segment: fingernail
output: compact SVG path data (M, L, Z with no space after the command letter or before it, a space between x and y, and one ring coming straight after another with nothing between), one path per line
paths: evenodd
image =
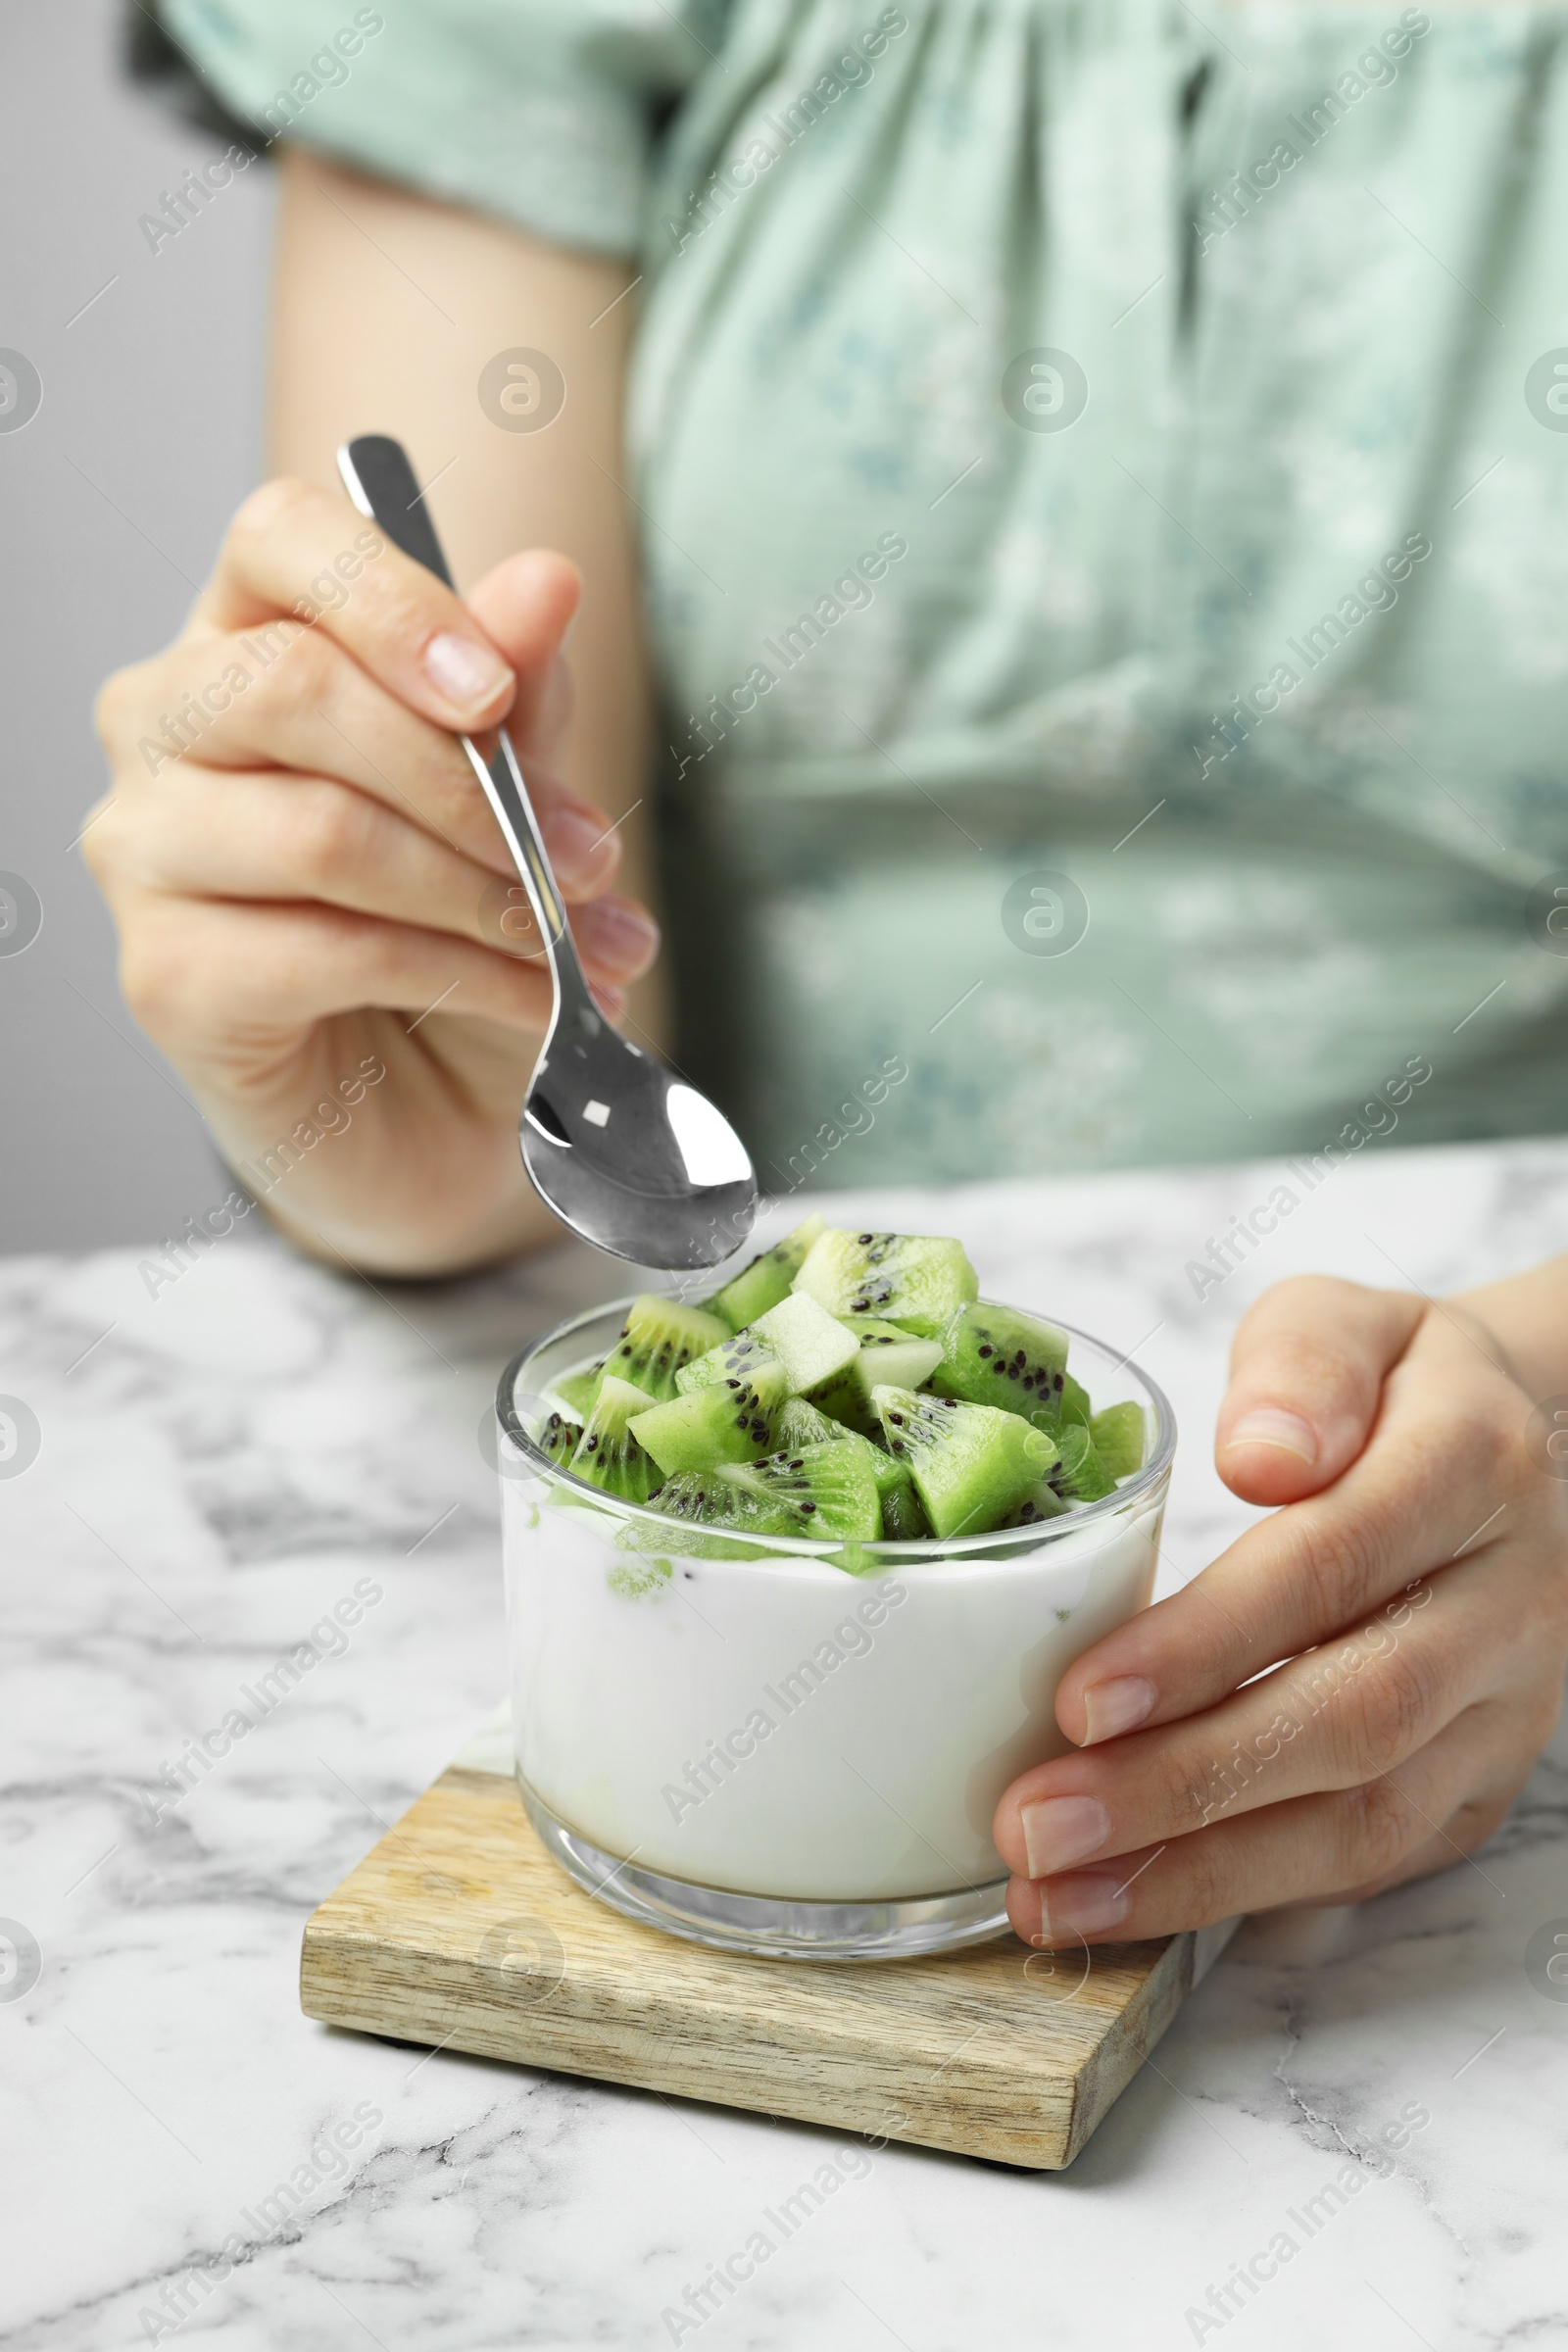
M1110 1835L1111 1823L1107 1807L1099 1799L1085 1794L1044 1799L1022 1807L1021 1818L1029 1878L1040 1879L1068 1869L1098 1852Z
M492 705L512 675L497 655L475 641L454 633L441 633L430 639L421 658L426 677L439 695L460 711L478 711Z
M1153 1710L1157 1695L1154 1686L1144 1677L1129 1676L1108 1679L1088 1687L1083 1695L1086 1722L1085 1746L1121 1736L1145 1721Z
M1113 1875L1084 1873L1044 1884L1040 1889L1042 1938L1053 1939L1072 1934L1089 1935L1121 1925L1131 1908L1130 1888Z
M597 900L576 917L579 930L587 934L584 944L596 963L607 963L616 970L629 974L645 968L657 952L661 935L657 924L639 908L627 903L613 900Z
M1298 1456L1309 1465L1317 1460L1319 1448L1317 1433L1301 1416L1280 1407L1260 1406L1249 1411L1231 1429L1223 1442L1225 1449L1244 1445L1259 1445L1285 1450Z
M600 847L613 831L608 819L599 811L580 806L565 805L553 808L543 825L547 847L558 873L576 881L586 880L600 861Z

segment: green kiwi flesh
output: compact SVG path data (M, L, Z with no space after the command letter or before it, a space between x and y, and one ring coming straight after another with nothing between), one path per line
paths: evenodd
M635 1299L628 1311L620 1336L602 1367L602 1377L614 1377L641 1390L652 1402L674 1396L678 1370L728 1337L727 1327L713 1314L651 1293Z
M1051 1485L1048 1478L1040 1483L1022 1502L1004 1515L999 1525L1004 1528L1026 1527L1068 1514L1072 1507Z
M841 1427L837 1433L838 1443L859 1448L873 1479L880 1498L909 1484L907 1468L881 1446L856 1432Z
M748 1373L763 1360L775 1359L783 1366L789 1391L813 1401L832 1387L857 1355L857 1339L807 1294L790 1295L748 1327L685 1367L675 1376L678 1392L688 1393L738 1373Z
M570 1420L563 1413L552 1413L538 1436L538 1451L555 1463L569 1463L583 1433L583 1422Z
M885 1540L904 1542L927 1541L933 1531L905 1464L894 1463L899 1475L897 1482L883 1491L881 1496L883 1535Z
M854 1361L858 1351L858 1338L808 1293L794 1293L755 1321L752 1330L771 1348L785 1365L791 1392L815 1403Z
M929 1528L914 1496L906 1466L895 1460L885 1447L799 1397L788 1398L775 1417L774 1432L779 1451L795 1453L807 1446L833 1444L858 1450L871 1474L886 1515L890 1497L907 1496L922 1535L929 1534ZM911 1513L895 1500L895 1518L907 1527Z
M721 1462L757 1459L773 1449L771 1419L788 1391L783 1366L775 1360L761 1363L748 1376L734 1375L696 1392L677 1396L636 1415L629 1424L633 1435L667 1477L688 1470L705 1470Z
M1060 1497L1069 1502L1085 1503L1101 1499L1115 1491L1115 1481L1100 1458L1087 1425L1076 1422L1064 1422L1057 1436L1058 1456L1047 1474L1051 1486Z
M871 1389L878 1384L918 1389L924 1385L941 1355L941 1341L919 1336L877 1317L845 1317L837 1318L858 1343L858 1351L839 1373L813 1391L813 1398L825 1412L873 1441L881 1442L880 1423L870 1401Z
M565 1466L583 1435L582 1425L571 1420L558 1411L551 1411L541 1430L537 1442L541 1451L555 1464Z
M633 1300L610 1356L552 1383L538 1445L546 1459L610 1494L687 1525L683 1548L701 1551L698 1525L712 1528L712 1557L758 1558L757 1539L788 1537L840 1546L837 1565L879 1565L867 1544L923 1544L1038 1525L1107 1497L1144 1466L1150 1442L1145 1406L1130 1398L1099 1411L1067 1367L1068 1334L1039 1317L978 1300L975 1271L954 1239L836 1230L811 1216L698 1307L649 1293ZM660 1524L628 1519L628 1531Z
M1055 1449L1052 1438L1017 1415L995 1408L880 1386L872 1394L893 1455L906 1463L934 1534L941 1539L988 1532L1029 1495L1052 1465Z
M828 1227L813 1243L794 1280L794 1289L808 1292L834 1316L874 1316L928 1337L940 1337L958 1308L977 1298L979 1282L959 1243L953 1239L867 1232L854 1235Z
M761 1559L770 1555L753 1538L790 1535L797 1532L788 1505L781 1503L769 1512L719 1478L714 1470L681 1472L667 1479L650 1499L651 1509L677 1523L674 1529L656 1537L649 1528L635 1531L638 1549L663 1545L685 1557L732 1561Z
M934 1393L1017 1413L1051 1431L1058 1424L1068 1349L1067 1333L1015 1309L976 1302L960 1308L944 1334L944 1353L929 1378Z
M565 1375L551 1384L551 1393L578 1421L586 1421L597 1396L606 1365L601 1361L583 1370Z
M607 1372L601 1382L595 1404L568 1464L571 1475L624 1500L640 1503L647 1501L651 1486L660 1483L649 1456L633 1432L633 1421L648 1411L648 1398L642 1391Z
M668 1519L700 1519L710 1527L733 1527L745 1514L745 1499L736 1487L726 1487L717 1470L676 1470L654 1494L654 1510L662 1510Z
M687 1395L735 1377L748 1377L764 1364L777 1361L774 1350L752 1331L743 1331L730 1337L682 1367L676 1375L676 1394Z
M859 1446L832 1443L788 1453L783 1451L750 1464L720 1466L717 1476L762 1505L771 1514L782 1506L794 1515L793 1534L822 1541L875 1541L882 1534L882 1512L874 1476Z
M1144 1409L1136 1400L1128 1400L1104 1408L1090 1418L1089 1431L1096 1452L1108 1475L1117 1480L1135 1473L1143 1466L1147 1443L1147 1433Z
M797 1272L813 1243L826 1228L822 1216L813 1214L795 1228L782 1241L753 1260L706 1302L709 1310L721 1319L732 1333L742 1330L788 1297Z
M790 1396L779 1408L774 1421L774 1433L778 1449L795 1452L805 1446L837 1442L851 1435L841 1424L803 1397Z

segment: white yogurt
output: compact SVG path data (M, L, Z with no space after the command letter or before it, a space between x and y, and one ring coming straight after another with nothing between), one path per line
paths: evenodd
M698 1886L763 1897L854 1903L920 1898L992 1884L1007 1875L990 1838L995 1804L1017 1773L1067 1748L1053 1714L1059 1676L1076 1656L1150 1600L1168 1468L1136 1481L1119 1504L1006 1540L1011 1558L977 1550L862 1578L800 1553L741 1561L683 1557L676 1524L666 1545L658 1522L564 1490L504 1445L504 1533L513 1667L513 1718L519 1773L553 1814L607 1854Z

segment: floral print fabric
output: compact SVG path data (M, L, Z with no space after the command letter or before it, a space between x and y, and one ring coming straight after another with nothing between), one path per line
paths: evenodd
M684 1063L740 1116L770 1184L964 1176L1317 1149L1412 1062L1431 1065L1398 1117L1401 1139L1559 1129L1568 1123L1568 962L1551 890L1568 858L1568 293L1559 257L1568 205L1568 18L1559 10L1265 1L1191 12L1176 0L758 0L668 9L644 0L472 0L454 11L385 7L386 32L296 133L579 245L636 254L643 277L629 454L663 706L661 819ZM187 0L171 15L231 101L254 112L331 14L297 1ZM847 1115L862 1080L902 1066L870 1127Z

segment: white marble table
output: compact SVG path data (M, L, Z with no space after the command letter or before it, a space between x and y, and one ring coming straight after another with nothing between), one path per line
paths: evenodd
M133 1252L0 1266L0 1390L24 1397L43 1433L37 1460L0 1485L0 1557L8 1661L0 1912L36 1938L41 1970L0 1983L0 2346L106 2348L216 2335L228 2347L653 2347L674 2340L662 2315L832 2152L830 2133L324 2031L299 2015L294 1975L304 1917L491 1710L504 1676L496 1507L476 1433L497 1367L514 1344L616 1274L574 1253L481 1282L381 1296L236 1235L150 1297ZM1536 1990L1523 1962L1532 1932L1568 1912L1568 1752L1559 1744L1479 1860L1358 1910L1249 1924L1069 2175L1030 2176L891 2146L838 2159L845 2185L720 2313L679 2337L723 2351L973 2352L989 2343L1119 2352L1214 2341L1290 2352L1568 2345L1562 2209L1568 2181L1568 2006ZM1198 1302L1183 1266L1279 1178L1259 1168L857 1198L851 1216L963 1234L988 1286L1133 1347L1173 1396L1187 1431L1169 1520L1169 1574L1184 1578L1250 1515L1217 1487L1205 1446L1233 1320L1264 1281L1304 1266L1436 1290L1554 1252L1568 1236L1568 1148L1529 1146L1406 1154L1375 1147L1315 1193L1250 1264ZM155 1825L144 1790L365 1579L377 1592L351 1632ZM1285 2231L1299 2250L1221 2323L1206 2297ZM1356 2151L1409 2105L1430 2115L1382 2179L1355 2167ZM1321 2196L1350 2167L1355 2196Z

